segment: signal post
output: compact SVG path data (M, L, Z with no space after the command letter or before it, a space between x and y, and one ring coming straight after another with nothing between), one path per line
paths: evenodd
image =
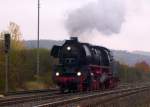
M10 35L11 34L7 33L5 35L4 33L4 38L5 52L5 94L9 93L8 92L8 79L9 65L9 58L10 44Z

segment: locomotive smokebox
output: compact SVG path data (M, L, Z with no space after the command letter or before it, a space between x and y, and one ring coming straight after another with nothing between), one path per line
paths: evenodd
M76 37L70 37L70 41L71 40L78 42L78 38Z

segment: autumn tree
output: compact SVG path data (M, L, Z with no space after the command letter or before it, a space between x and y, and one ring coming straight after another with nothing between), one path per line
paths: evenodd
M32 86L33 85L29 85L32 87L27 86L31 83L36 83L36 81L37 81L35 77L36 73L36 55L37 49L32 49L26 48L22 40L21 39L22 34L20 28L16 23L12 22L11 21L8 28L9 29L5 30L11 34L11 49L9 55L10 55L9 59L10 57L9 63L10 61L10 65L9 65L11 69L9 71L9 91L12 91L26 89L33 89ZM50 51L47 49L39 49L40 56L40 82L46 86L47 87L51 86L52 84L51 71L53 63L56 62L50 55ZM0 52L0 91L4 90L5 82L4 73L5 59L4 54L5 56L4 50L2 55ZM3 47L4 43L2 43L3 39L4 41L4 33L6 32L2 32L0 36L1 40L0 43L1 43L0 48L1 50Z
M11 22L9 23L8 32L10 32L11 36L11 41L12 39L11 43L12 41L11 46L12 44L12 49L17 49L18 50L26 48L25 47L23 41L21 40L22 34L20 28L20 26L13 22Z
M11 22L10 22L8 27L4 32L3 30L0 34L0 92L4 87L4 82L5 78L4 80L5 75L4 71L5 65L5 60L4 45L4 34L6 33L10 33L11 35L11 47L9 55L10 61L9 65L11 69L10 68L9 75L9 84L11 85L16 83L15 78L17 78L16 76L21 72L18 72L22 70L19 70L19 68L22 64L23 63L21 59L21 52L18 51L20 51L24 49L25 49L25 47L23 41L20 40L22 39L20 39L22 35L21 32L19 25L15 24L17 23Z
M4 54L4 45L2 44L4 44L3 40L3 36L1 32L0 33L0 91L1 93L2 89L4 89L5 84L4 77L4 71L3 73L4 69L4 65L5 67L4 63L5 59Z
M137 83L141 82L150 81L150 72L146 72L148 71L148 64L144 62L137 63L135 66L131 66L124 64L122 64L118 62L116 62L115 70L118 72L118 75L121 83ZM142 69L145 69L145 72L143 72L144 70Z
M142 71L146 72L150 71L150 66L144 61L140 62L139 62L135 64L135 68L136 68Z

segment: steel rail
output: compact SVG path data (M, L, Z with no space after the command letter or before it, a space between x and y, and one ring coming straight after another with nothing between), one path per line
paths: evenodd
M32 94L34 93L29 92L29 94L26 93L26 95L22 95L21 93L21 97L19 94L19 97L13 97L2 99L0 99L0 106L4 106L7 105L5 106L17 104L24 103L33 102L31 101L36 102L46 100L56 101L57 99L61 100L66 98L69 97L84 95L85 93L85 95L90 93L93 94L95 92L99 92L97 93L102 92L104 91L96 90L98 91L92 91L94 92L90 91L84 92L80 92L73 94L75 93L68 93L62 94L58 92L60 91L53 91L56 93L44 92L43 94L43 90L41 94L40 93L33 95ZM107 91L109 90L104 90ZM119 86L118 88L120 88Z
M23 92L19 93L17 91L17 94L13 93L13 96L11 93L11 95L0 99L0 107L5 105L9 105L18 103L22 103L31 101L41 99L42 97L51 96L59 94L59 91L57 90L53 91L55 90L51 91L46 90L48 91L44 90L46 91L42 90L38 90L40 91L37 90L35 91L29 91L28 93L26 90L24 94L24 92L22 93Z
M36 93L49 92L58 91L58 89L56 88L54 89L44 89L38 90L34 90L20 91L12 91L5 94L4 93L5 97L16 95L31 94L29 93L33 94L35 93L36 95Z
M2 106L6 106L15 105L23 104L23 105L31 103L32 106L38 105L49 104L48 102L53 102L52 106L54 103L54 102L58 104L58 103L63 102L64 104L64 100L65 98L68 102L68 99L72 99L74 101L75 99L73 98L78 98L78 100L82 100L83 97L87 98L91 96L92 96L96 97L95 96L100 94L101 96L104 95L108 95L112 93L115 93L115 91L119 92L124 89L125 90L126 90L130 89L134 87L134 88L140 84L135 85L131 84L129 85L125 84L127 85L121 85L115 89L111 90L99 91L100 90L96 91L93 92L93 91L86 92L74 93L61 94L58 92L54 93L56 92L41 93L43 92L37 94L29 95L31 94L26 94L26 96L21 96L13 98L0 99L0 107ZM56 102L59 100L61 102ZM14 107L18 107L20 106L16 106ZM27 106L23 106L21 107L25 107ZM146 85L145 83L144 86Z
M80 96L81 94L94 93L90 91L91 92L81 92L74 94L76 93L65 93L63 94L59 92L51 94L52 93L47 94L49 93L45 94L39 95L26 96L22 97L18 97L11 99L4 100L0 100L0 106L4 106L15 105L23 103L31 103L29 102L40 103L37 101L47 101L45 100L51 101L49 100L54 101L55 101L59 99L60 100L70 97L70 98L74 96ZM100 91L96 91L94 92L98 92Z
M122 89L115 90L106 92L93 94L76 97L71 98L62 100L49 103L45 104L43 104L35 106L33 107L56 107L60 106L58 107L72 103L74 103L89 99L100 97L108 97L102 100L101 99L101 103L104 103L105 101L112 100L116 98L123 97L128 95L133 94L144 91L145 90L146 90L150 89L150 85L146 85L148 86L140 86L132 88Z

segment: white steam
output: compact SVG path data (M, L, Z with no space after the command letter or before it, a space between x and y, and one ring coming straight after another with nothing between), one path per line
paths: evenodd
M83 7L79 8L78 9L73 11L69 13L66 20L65 21L65 27L67 28L68 32L71 36L81 36L83 33L88 32L92 32L93 30L97 30L97 31L102 33L105 35L110 35L114 33L119 33L121 28L122 23L124 22L125 14L125 7L122 1L123 0L99 0L96 2L92 2L88 4Z

